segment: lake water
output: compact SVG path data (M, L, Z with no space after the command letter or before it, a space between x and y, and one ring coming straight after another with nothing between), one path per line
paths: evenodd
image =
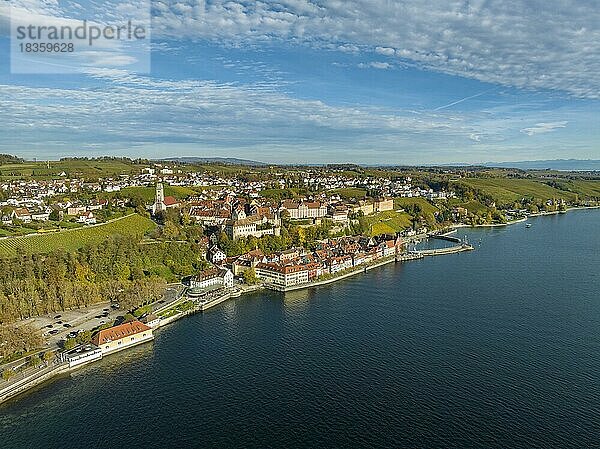
M477 247L475 251L382 267L338 283L306 291L283 294L267 292L232 300L206 313L191 316L158 331L155 342L135 348L58 379L0 407L0 448L178 448L182 447L305 448L405 447L410 448L600 448L600 211L574 211L564 215L531 219L530 230L522 223L505 228L460 230Z

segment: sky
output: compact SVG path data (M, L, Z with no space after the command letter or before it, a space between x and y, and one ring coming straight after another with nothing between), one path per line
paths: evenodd
M551 159L600 159L600 8L597 1L519 0L487 1L315 0L242 1L156 0L151 3L118 1L0 0L0 151L32 159L55 159L68 156L172 157L176 156L233 157L276 163L438 164ZM151 15L151 38L143 43L147 54L126 44L105 42L53 60L56 67L64 65L70 73L18 73L11 64L11 40L15 44L14 26L49 17L66 22L82 19L101 24L124 23L131 15ZM44 71L44 63L30 63L32 71Z

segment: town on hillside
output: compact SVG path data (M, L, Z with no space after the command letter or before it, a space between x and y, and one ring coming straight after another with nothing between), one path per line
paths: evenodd
M256 289L265 288L284 292L336 281L387 263L470 250L469 243L444 233L458 226L503 225L543 213L561 213L574 206L597 206L600 202L598 179L581 174L538 173L477 168L369 169L353 166L287 167L211 166L159 161L89 160L52 162L18 170L19 163L11 163L9 172L0 165L0 352L0 368L5 384L0 381L0 402L5 389L15 393L52 374L100 359L105 355L152 339L156 328ZM427 250L416 248L414 243L431 236L448 240L447 248Z

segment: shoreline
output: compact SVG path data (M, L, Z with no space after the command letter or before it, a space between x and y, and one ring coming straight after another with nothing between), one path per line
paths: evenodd
M540 212L528 214L527 216L522 218L504 223L494 223L475 225L471 225L462 223L449 226L450 231L447 232L452 232L460 228L477 228L500 227L504 227L509 226L515 224L526 222L529 218L534 217L538 217L559 215L568 213L569 211L582 210L587 210L600 209L600 205L596 206L578 206L570 207L563 211Z
M355 269L341 275L307 284L302 284L281 290L271 289L283 293L327 285L388 264L392 262L402 262L421 259L427 256L443 255L461 252L474 249L470 247L461 247L449 247L451 251L435 252L439 250L432 250L433 252L426 254L422 252L400 256L396 255L388 257L378 262ZM40 372L30 375L31 379L23 379L0 391L0 404L15 398L57 377L66 374L93 363L92 361L84 365L75 366L71 368L62 364L54 364L44 368ZM268 288L263 283L252 286L246 286L236 292L229 292L209 303L199 304L192 309L174 315L166 319L153 330L158 331L161 327L172 323L188 315L204 311L225 301ZM600 206L569 207L566 211L548 212L537 214L532 214L524 218L505 223L480 225L473 225L459 224L451 226L446 234L454 232L459 228L503 227L527 221L531 217L554 215L565 213L571 210L600 209Z

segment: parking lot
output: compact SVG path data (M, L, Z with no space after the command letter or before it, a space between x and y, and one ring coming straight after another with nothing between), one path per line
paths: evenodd
M58 346L59 342L67 338L70 333L80 330L91 330L103 324L114 322L118 317L123 315L124 312L111 306L109 302L101 303L82 309L77 309L54 313L25 320L21 322L30 324L41 331L44 338L47 340L50 347L54 347ZM153 309L166 306L177 299L179 294L182 290L182 286L178 284L168 286L163 299L153 304Z

